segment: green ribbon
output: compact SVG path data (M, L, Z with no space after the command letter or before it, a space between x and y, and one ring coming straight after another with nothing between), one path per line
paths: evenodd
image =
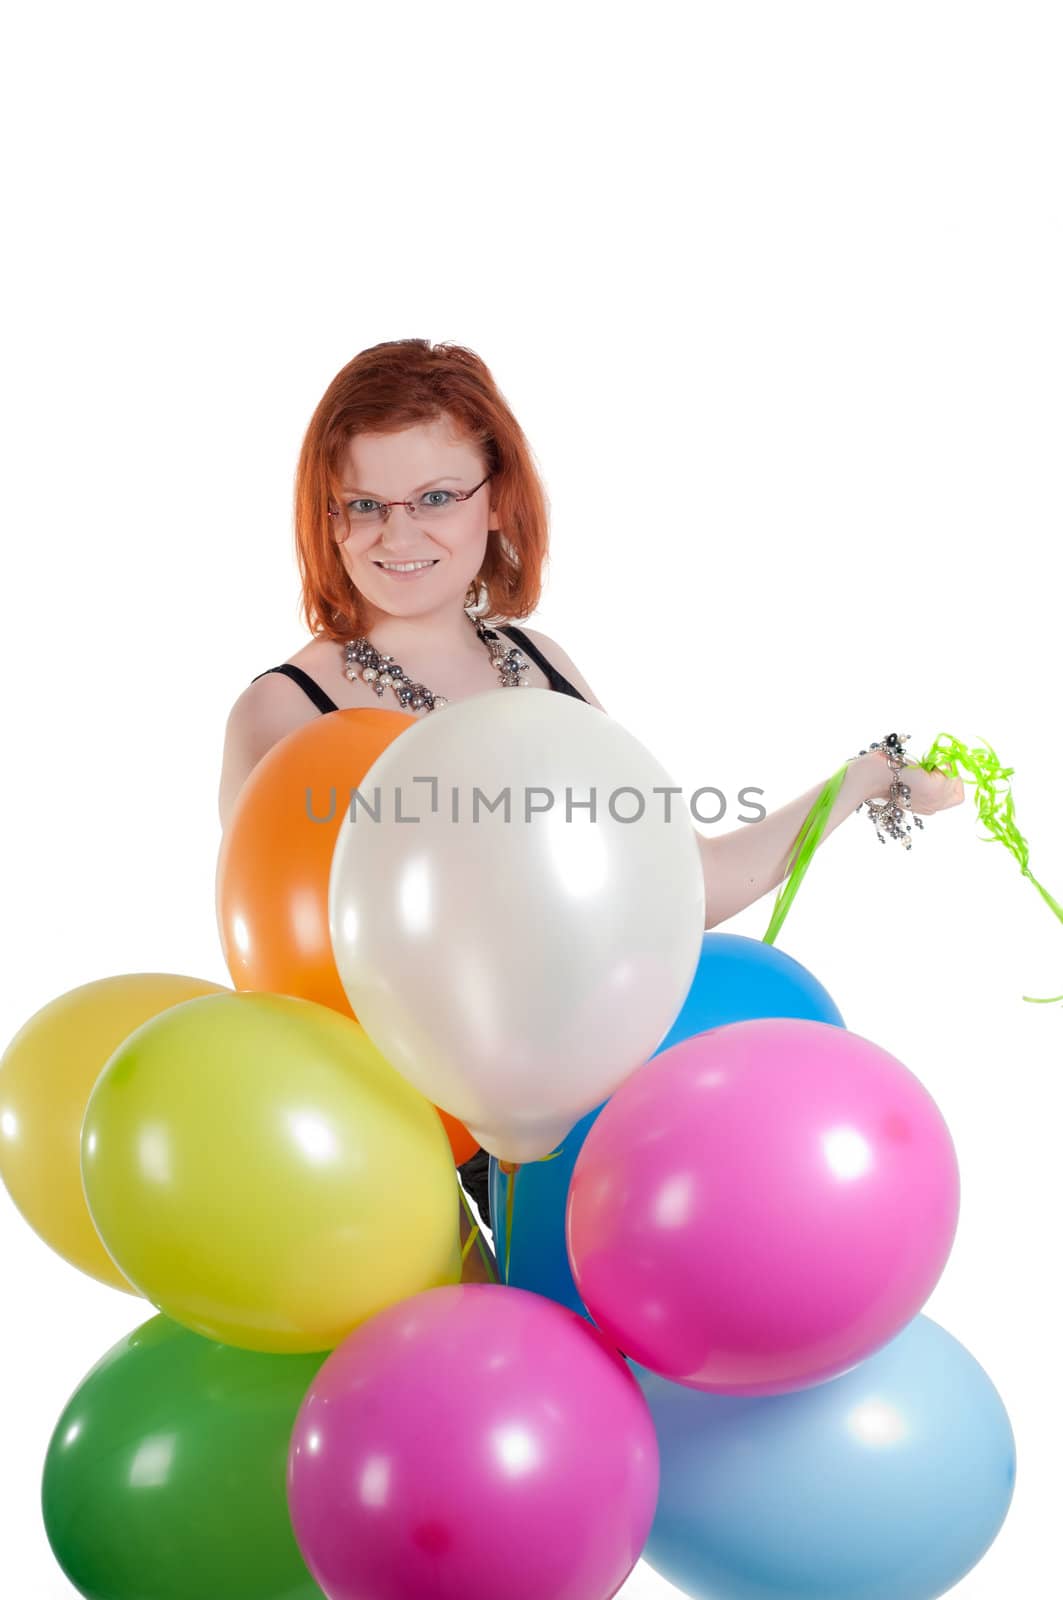
M487 1249L483 1236L464 1191L459 1183L459 1195L470 1224L470 1232L461 1253L461 1264L463 1269L468 1255L474 1243L478 1246L491 1281L497 1285L499 1281L491 1255ZM507 1278L508 1276L508 1259L507 1261Z
M769 925L762 942L773 944L811 861L812 856L820 841L848 767L846 762L826 783L809 812L795 843L795 851L788 878L778 891Z
M513 1226L515 1183L521 1164L515 1164L512 1173L505 1173L506 1185L506 1248L504 1264L504 1282L508 1284L510 1273L510 1263ZM564 1146L562 1145L555 1151L541 1158L536 1158L535 1165L557 1159L563 1154Z
M949 776L973 785L979 820L990 832L981 842L999 841L1008 849L1058 919L1063 923L1063 908L1029 871L1029 848L1015 821L1010 781L1015 769L1003 766L987 740L982 746L968 747L952 735L941 732L925 756L913 764L929 772L937 768ZM810 810L796 841L788 878L779 889L764 942L773 944L820 840L847 771L848 761L827 781ZM1043 998L1024 995L1022 1000L1037 1003L1063 1003L1063 995ZM961 776L960 766L970 774L970 778Z
M508 1286L510 1275L510 1267L513 1226L515 1187L518 1174L520 1169L518 1165L511 1173L506 1175L507 1179L506 1212L506 1247L504 1269L504 1281Z

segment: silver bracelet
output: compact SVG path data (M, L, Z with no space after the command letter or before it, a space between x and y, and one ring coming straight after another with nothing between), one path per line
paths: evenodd
M885 834L900 841L906 850L911 848L911 826L905 819L909 814L918 828L923 829L922 819L911 812L910 788L900 780L899 774L905 762L905 741L911 738L910 734L900 736L892 732L881 741L872 743L869 750L860 750L860 756L880 750L885 753L892 780L888 799L881 801L869 800L859 802L856 811L866 807L879 841L885 843Z

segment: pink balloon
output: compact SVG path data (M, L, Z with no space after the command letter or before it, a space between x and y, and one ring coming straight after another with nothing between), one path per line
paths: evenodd
M656 1505L660 1467L654 1425L637 1381L615 1349L579 1315L531 1292L500 1286L462 1285L429 1290L392 1306L356 1328L326 1361L311 1385L294 1425L289 1460L288 1495L293 1527L305 1561L329 1600L609 1600L622 1585L645 1547Z
M959 1177L952 1140L934 1101L913 1074L888 1052L844 1028L805 1019L767 1018L732 1023L689 1038L650 1060L619 1088L593 1124L573 1169L566 1220L569 1255L578 1291L594 1319L626 1355L660 1375L691 1387L736 1395L769 1395L808 1387L847 1371L890 1341L921 1309L947 1261L958 1219Z

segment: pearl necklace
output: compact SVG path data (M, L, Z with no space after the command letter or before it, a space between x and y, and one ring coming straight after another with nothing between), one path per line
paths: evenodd
M359 676L372 687L379 699L390 686L404 710L418 710L425 706L430 712L450 703L446 697L433 693L424 684L411 680L393 656L380 654L364 635L345 643L345 673L350 682ZM480 640L485 644L498 671L501 687L528 687L528 682L520 676L529 670L529 662L517 647L507 642L480 620L469 617Z

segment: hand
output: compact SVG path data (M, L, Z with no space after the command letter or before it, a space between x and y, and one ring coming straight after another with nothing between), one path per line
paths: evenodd
M966 788L959 777L952 778L936 767L929 772L917 765L905 764L897 776L910 790L910 805L912 813L923 816L931 815L962 803ZM884 769L877 798L888 799L892 776L884 759L876 754L876 758Z

